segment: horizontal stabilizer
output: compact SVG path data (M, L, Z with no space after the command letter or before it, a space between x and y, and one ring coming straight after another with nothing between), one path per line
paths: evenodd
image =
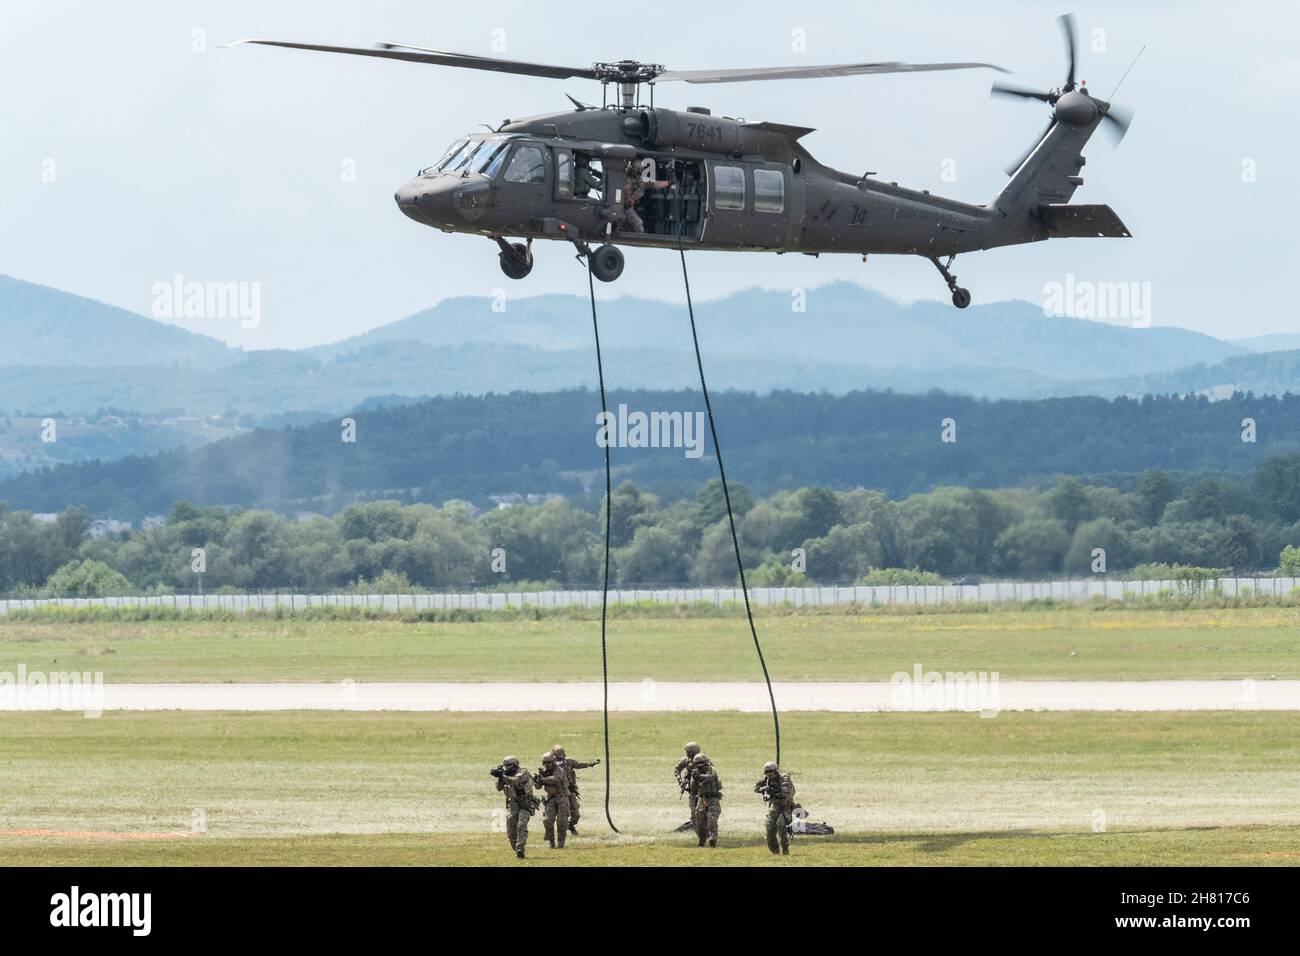
M1066 204L1055 204L1042 207L1042 217L1052 237L1102 237L1131 238L1131 233L1113 210L1108 205Z

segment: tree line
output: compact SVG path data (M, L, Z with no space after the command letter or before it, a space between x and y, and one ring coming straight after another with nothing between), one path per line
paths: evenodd
M1069 476L1032 486L985 489L949 486L897 498L872 489L807 486L756 497L744 484L731 484L731 496L748 580L755 585L875 583L979 577L1024 578L1128 572L1148 564L1220 568L1241 573L1273 570L1282 562L1300 574L1300 453L1267 458L1248 476L1205 474L1186 479L1152 468L1124 487ZM378 501L355 503L332 515L294 521L265 509L229 509L180 501L168 508L166 522L126 533L92 537L88 510L75 506L46 521L0 503L0 593L66 595L184 591L203 589L401 590L501 587L597 588L603 568L604 502L558 498L480 511L464 500L436 505ZM625 480L612 492L610 521L613 581L622 586L735 584L737 576L721 485L714 479L691 495L667 501Z

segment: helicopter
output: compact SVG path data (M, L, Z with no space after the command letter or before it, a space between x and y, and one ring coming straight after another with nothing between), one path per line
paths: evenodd
M959 310L971 304L971 292L959 286L951 268L956 255L1062 237L1132 237L1109 205L1070 204L1086 160L1081 149L1104 122L1122 139L1132 116L1076 82L1076 32L1072 14L1057 18L1065 38L1069 70L1061 87L1041 91L994 84L991 93L1045 102L1052 110L1048 126L1007 172L1011 179L990 203L975 205L828 167L815 159L800 142L813 128L715 115L707 108L668 109L654 106L655 84L676 81L701 84L977 69L1006 70L992 64L972 62L919 63L886 62L681 71L630 59L570 68L391 43L362 48L246 38L227 45L251 44L362 56L554 79L592 79L603 87L600 108L567 95L573 109L512 120L456 139L438 161L398 188L394 197L402 213L417 223L449 233L480 234L496 242L501 270L511 279L523 279L533 270L533 240L569 241L596 279L612 283L624 270L623 246L808 254L838 253L924 256L939 270Z

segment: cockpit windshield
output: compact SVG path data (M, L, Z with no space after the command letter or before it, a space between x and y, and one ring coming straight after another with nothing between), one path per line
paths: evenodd
M466 139L459 139L452 143L437 162L433 165L422 170L421 175L427 175L439 171L451 169L453 163L461 161L469 148L479 145Z
M474 155L469 165L469 171L484 174L489 178L493 178L503 162L509 143L507 139L485 141L483 145Z
M498 135L472 139L468 138L456 140L444 153L437 163L421 171L421 175L430 175L437 172L454 173L480 173L492 178L498 172L508 151L509 142L515 137Z

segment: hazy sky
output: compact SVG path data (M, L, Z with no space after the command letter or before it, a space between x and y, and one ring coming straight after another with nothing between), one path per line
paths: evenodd
M987 60L1016 71L1009 80L1039 87L1059 85L1065 72L1055 2L690 3L678 15L637 4L626 9L530 2L136 0L118 3L6 0L0 6L0 271L150 314L153 284L181 273L187 280L260 282L262 323L248 330L232 318L191 322L188 326L247 348L285 347L335 340L392 321L451 296L585 291L586 281L566 245L542 243L532 276L513 284L499 273L495 248L486 238L448 236L406 220L393 203L394 188L480 123L566 108L565 92L599 102L599 86L587 81L542 80L371 59L220 44L242 36L367 45L383 39L492 55L494 38L504 40L506 57L574 65L633 56L680 69L871 60ZM1230 338L1295 329L1300 7L1293 2L1075 3L1082 43L1080 76L1106 97L1143 43L1148 46L1116 99L1137 117L1117 150L1099 134L1087 149L1086 183L1074 201L1112 204L1136 236L1132 240L1064 240L959 257L955 270L978 302L1015 297L1040 302L1045 284L1073 274L1081 280L1150 282L1152 320ZM660 106L708 105L717 113L809 125L818 129L803 142L820 160L977 203L991 198L1006 180L1002 170L1048 122L1046 106L988 98L988 71L705 86L662 84L655 98ZM926 260L910 257L696 254L692 290L703 297L751 286L808 287L849 278L902 299L946 299L946 288ZM681 299L676 263L670 252L630 251L624 276L601 296L627 293ZM944 160L955 160L956 182L944 182ZM640 25L629 14L638 8L657 12ZM796 30L806 37L806 53L791 49ZM1253 164L1255 181L1243 181L1243 164Z

